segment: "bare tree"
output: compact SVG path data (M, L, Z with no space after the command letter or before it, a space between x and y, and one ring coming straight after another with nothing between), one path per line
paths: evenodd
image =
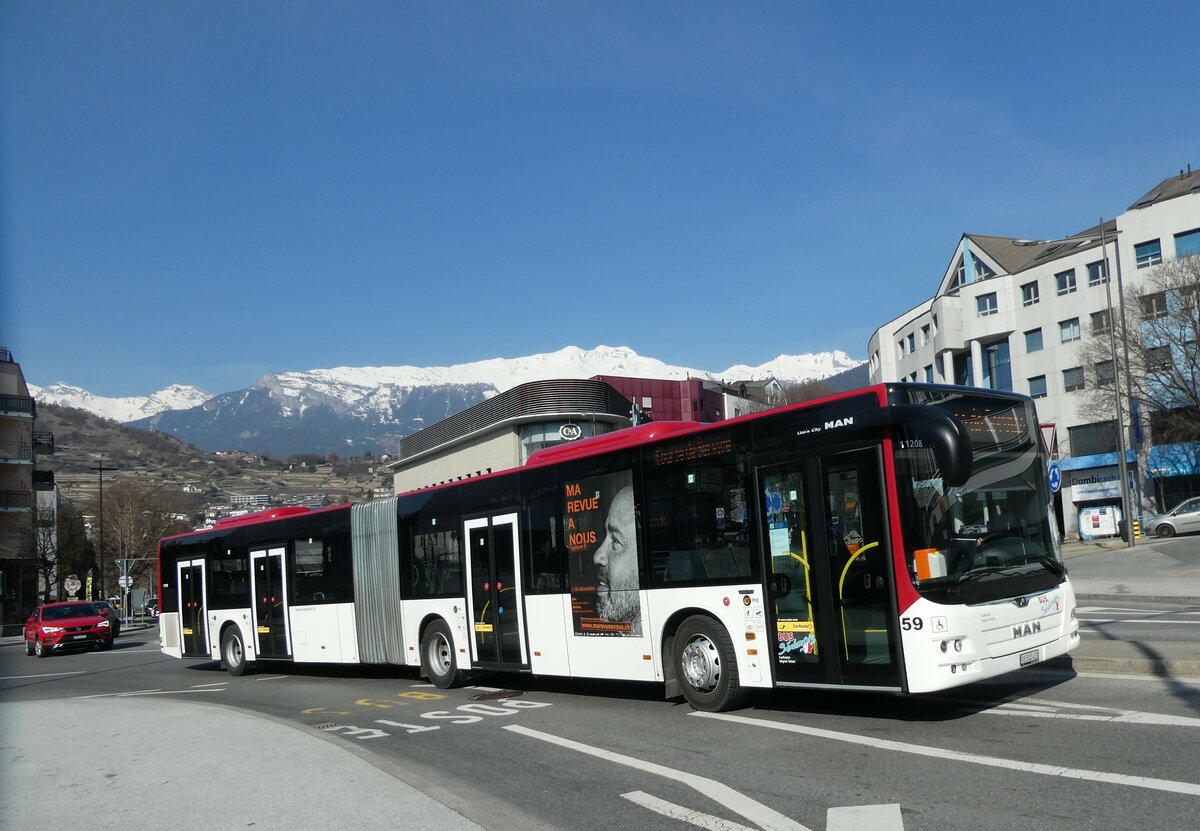
M87 534L83 515L70 501L60 500L57 512L57 564L60 581L73 574L83 579L96 563L96 550Z
M158 539L190 529L191 500L184 494L146 485L132 480L119 480L106 488L103 502L104 540L107 583L118 573L116 559L133 560L129 573L135 586L150 585L154 578Z
M784 399L786 404L792 404L816 399L834 394L835 390L818 380L809 380L789 385L784 389Z
M1116 378L1124 393L1121 404L1124 418L1137 430L1149 431L1155 445L1171 445L1182 453L1196 455L1188 446L1200 440L1200 254L1165 262L1150 271L1135 289L1127 289L1122 301L1125 313L1111 316L1105 311L1093 316L1091 332L1080 350L1088 380L1084 400L1087 406L1103 416L1096 421L1114 420L1113 382Z

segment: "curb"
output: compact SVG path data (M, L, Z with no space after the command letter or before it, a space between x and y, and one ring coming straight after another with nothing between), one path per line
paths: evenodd
M1200 605L1200 597L1186 596L1151 595L1104 593L1075 593L1076 601L1096 601L1100 600L1107 601L1129 601L1187 605Z
M1085 657L1081 656L1065 656L1043 663L1041 667L1113 675L1142 675L1177 679L1200 680L1200 660L1177 659L1121 658Z

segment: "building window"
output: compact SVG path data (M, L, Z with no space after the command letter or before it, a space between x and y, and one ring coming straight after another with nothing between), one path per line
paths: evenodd
M1170 346L1157 346L1148 348L1146 352L1146 368L1148 372L1157 373L1170 371L1173 367L1173 359Z
M1022 302L1023 306L1030 306L1036 304L1040 301L1038 283L1034 281L1021 286L1022 298Z
M1082 367L1076 367L1068 369L1062 371L1064 390L1070 392L1084 389L1084 371Z
M1057 274L1055 276L1057 294L1060 296L1068 294L1076 291L1076 280L1074 268Z
M1088 282L1088 286L1097 286L1102 284L1107 281L1107 260L1104 259L1087 264Z
M925 345L929 342L930 338L930 327L928 324L921 327L921 345Z
M934 374L932 365L927 365L924 369L924 378L926 382L931 383L934 381Z
M1157 292L1141 296L1141 301L1143 313L1147 318L1158 318L1167 315L1167 309L1165 292Z
M1117 430L1115 420L1075 426L1068 429L1071 451L1073 456L1083 456L1095 454L1113 452L1117 450L1118 441Z
M905 342L902 337L897 343L898 354L900 358L903 358L906 353L905 350Z
M1060 339L1061 343L1066 343L1081 340L1081 332L1079 318L1074 318L1060 322Z
M1114 366L1112 360L1106 360L1095 363L1095 377L1097 386L1109 386L1113 383L1114 377Z
M1200 254L1200 229L1195 229L1174 236L1176 257L1180 258Z
M995 272L990 267L977 257L973 256L974 272L975 280L977 281L991 278L995 276Z
M915 334L910 333L907 337L907 348L909 353L915 352L916 347L915 338Z
M983 386L992 389L1012 391L1012 381L1009 343L1006 339L995 343L983 346L982 354L983 364Z
M1028 379L1029 391L1030 398L1045 398L1047 395L1046 376L1042 375Z
M1036 329L1025 331L1026 352L1029 353L1037 352L1043 350L1043 340L1041 327Z
M997 293L989 293L977 297L977 316L987 316L997 314L998 310L997 297Z
M1160 240L1155 239L1134 245L1136 266L1140 269L1148 267L1162 263L1161 248Z
M1095 335L1106 334L1109 330L1109 310L1102 310L1091 314L1091 332Z

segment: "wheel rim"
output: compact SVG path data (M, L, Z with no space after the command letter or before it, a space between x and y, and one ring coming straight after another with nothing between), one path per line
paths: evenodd
M431 669L440 676L449 673L452 667L453 654L447 638L441 633L435 633L430 641L427 658Z
M715 688L720 681L721 669L720 654L715 644L705 635L695 635L685 646L681 654L681 668L688 683L693 689L702 692L708 692Z
M42 642L39 641L35 643L34 651L36 655L40 657L45 653L45 648Z
M226 644L226 663L234 667L240 666L243 658L242 646L239 639L235 637L229 639Z

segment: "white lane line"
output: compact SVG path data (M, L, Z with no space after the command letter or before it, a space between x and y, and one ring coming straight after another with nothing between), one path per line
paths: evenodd
M690 716L720 720L736 724L766 728L881 749L935 758L945 761L955 761L1038 774L1106 783L1196 796L1200 796L1200 784L1167 780L1028 762L968 753L942 748L911 744L761 719L722 713L691 712Z
M254 679L257 681L264 681L279 680L288 678L290 676L278 675L276 676L271 676L261 677Z
M666 801L640 791L621 794L623 798L666 817L712 831L755 831L749 827Z
M193 688L216 687L225 685L229 683L228 681L221 681L223 682L218 682L207 684L192 685Z
M83 696L78 696L75 698L84 699L88 699L112 697L129 697L153 695L162 695L196 693L223 692L225 689L219 689L209 688L207 689L165 690L159 689L124 692Z
M1077 618L1080 623L1104 624L1181 624L1200 625L1200 620L1162 619L1163 618L1147 619L1132 618L1108 619Z
M897 803L830 808L827 813L827 822L826 831L885 831L889 829L903 829L901 806Z
M1200 727L1200 718L1183 716L1178 716L1084 704L1079 704L1041 699L1026 699L1034 705L1072 710L1097 711L1100 715L1088 718L1114 722L1193 727ZM1061 714L1065 719L1068 714ZM1002 708L1011 705L1001 705Z
M589 755L667 778L684 784L749 820L765 831L776 829L783 831L810 831L806 827L717 781L638 759L518 725L506 725L503 729L583 753Z
M67 672L27 675L9 676L4 676L0 677L0 681L9 680L19 680L37 678L49 677L66 676L79 674L83 674L87 671L73 671Z

